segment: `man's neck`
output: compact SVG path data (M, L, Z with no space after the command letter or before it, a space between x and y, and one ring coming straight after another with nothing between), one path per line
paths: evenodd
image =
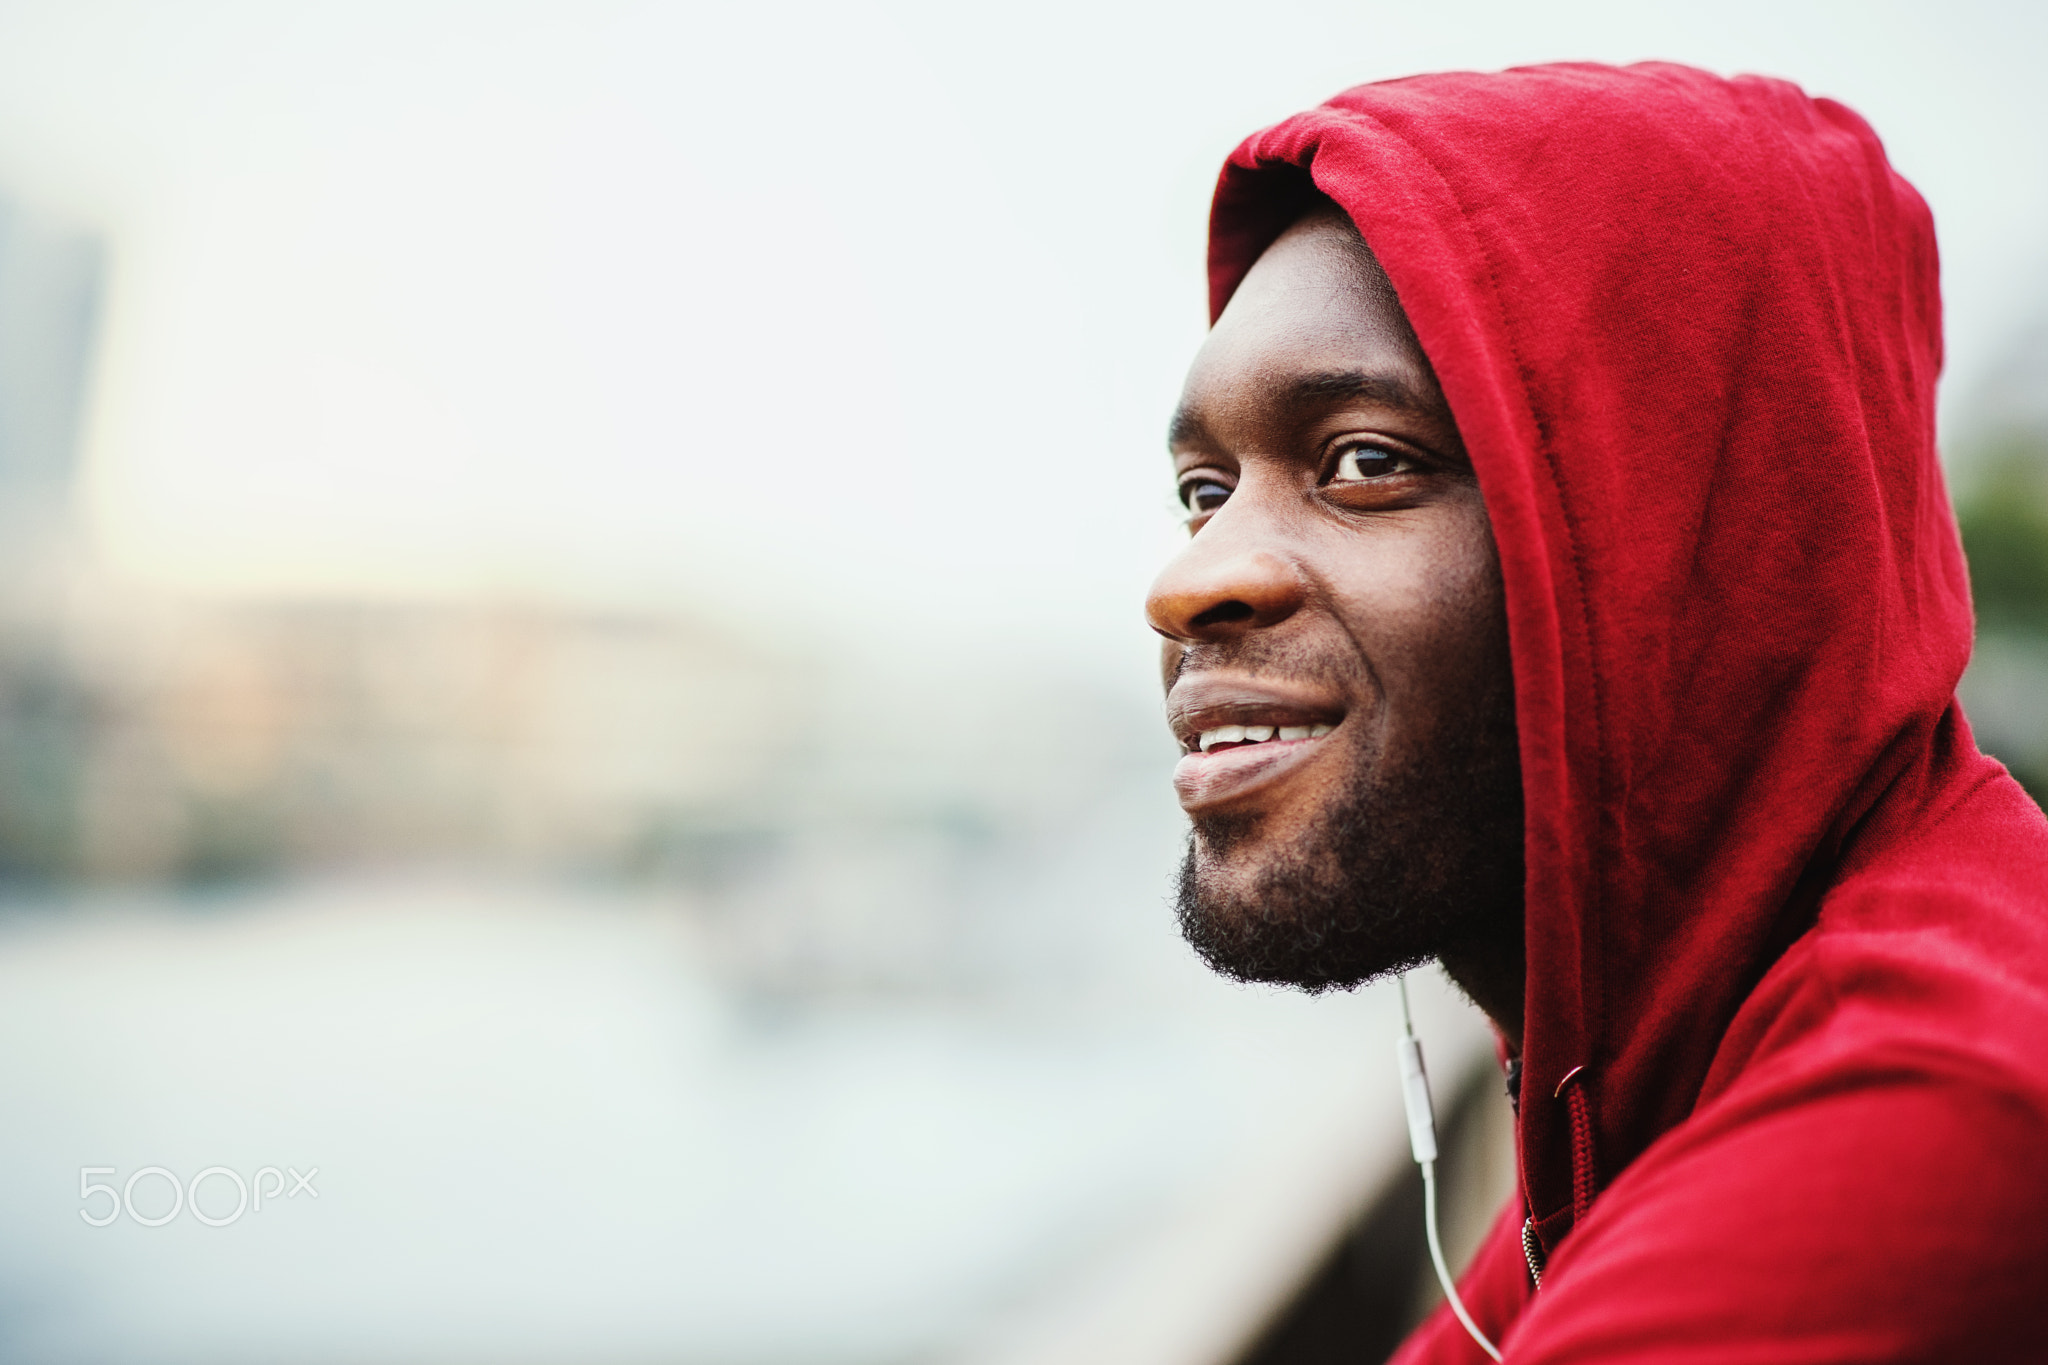
M1486 1013L1517 1055L1521 1051L1523 1035L1526 959L1522 935L1518 932L1490 942L1469 944L1442 954L1439 959L1446 973L1474 1004Z

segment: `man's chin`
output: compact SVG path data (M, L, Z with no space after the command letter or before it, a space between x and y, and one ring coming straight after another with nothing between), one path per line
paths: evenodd
M1177 912L1184 937L1213 970L1240 981L1284 984L1313 992L1348 989L1493 935L1520 932L1521 814L1511 724L1493 727L1491 753L1446 752L1430 765L1363 770L1316 817L1287 828L1244 816L1197 818L1178 877Z
M1415 966L1435 955L1433 946L1401 931L1408 926L1346 896L1346 887L1287 861L1249 875L1240 858L1227 870L1218 867L1192 837L1179 874L1177 912L1183 937L1210 968L1233 980L1290 986L1313 993L1353 988L1394 971Z

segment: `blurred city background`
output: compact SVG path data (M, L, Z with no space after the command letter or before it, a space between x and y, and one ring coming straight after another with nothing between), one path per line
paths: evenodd
M1177 537L1161 427L1202 327L1201 238L1213 169L1242 133L1359 80L1452 66L1657 57L1787 75L1864 111L1938 215L1951 339L1942 431L1981 616L1965 701L1983 745L2048 793L2048 248L2048 90L2034 76L2048 21L2028 5L1743 5L1659 17L1628 6L1058 5L1002 14L913 4L839 5L0 2L0 1226L0 1361L108 1361L1259 1362L1368 1359L1429 1304L1382 988L1318 1001L1211 980L1180 947L1165 900L1181 837L1140 596ZM1431 978L1421 1016L1449 1113L1454 1257L1508 1186L1508 1142L1478 1016ZM173 1210L170 1184L217 1166L271 1200L239 1215L225 1174ZM269 1193L262 1168L319 1169L304 1192ZM153 1166L111 1226L100 1193Z

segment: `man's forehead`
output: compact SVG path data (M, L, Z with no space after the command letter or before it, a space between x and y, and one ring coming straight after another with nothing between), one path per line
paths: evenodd
M1309 315L1325 310L1363 325L1394 325L1404 332L1409 329L1394 290L1379 261L1347 217L1333 207L1301 217L1260 255L1227 304L1214 330L1228 332L1282 312Z
M1441 405L1433 373L1383 271L1346 220L1318 213L1300 221L1263 254L1238 289L1194 359L1168 439L1177 445L1197 437L1214 407L1248 401L1289 404L1359 399L1389 406L1427 410Z

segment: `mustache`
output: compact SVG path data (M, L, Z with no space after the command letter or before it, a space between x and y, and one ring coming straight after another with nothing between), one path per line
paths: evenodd
M1310 684L1334 691L1343 689L1366 670L1363 660L1353 657L1332 659L1327 651L1310 648L1301 643L1252 636L1241 640L1172 646L1178 656L1169 658L1162 678L1168 691L1186 674L1213 671L1231 671L1254 677Z

